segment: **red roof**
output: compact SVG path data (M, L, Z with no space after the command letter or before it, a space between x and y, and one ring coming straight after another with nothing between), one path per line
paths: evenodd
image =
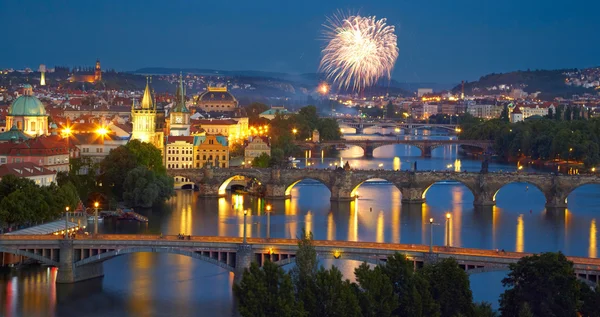
M199 119L195 120L191 120L192 124L209 125L234 125L238 122L232 119L213 119L215 120L207 119Z
M168 144L173 143L177 141L184 141L188 143L194 143L194 136L168 136L167 138L167 142Z
M18 177L28 177L35 176L52 175L56 174L56 172L30 162L22 162L20 163L11 163L0 165L0 178L9 175L14 175Z

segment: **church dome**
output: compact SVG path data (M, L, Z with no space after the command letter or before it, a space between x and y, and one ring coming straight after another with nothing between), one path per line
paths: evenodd
M23 86L24 90L24 94L16 99L11 105L8 110L8 116L46 116L46 112L45 108L43 104L37 97L33 96L32 88L31 85L27 84Z
M209 87L207 91L204 92L198 96L198 103L205 102L210 102L231 101L236 101L235 97L230 93L228 92L226 88Z

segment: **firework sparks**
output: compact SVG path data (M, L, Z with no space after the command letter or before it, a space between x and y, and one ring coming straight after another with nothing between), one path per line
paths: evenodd
M386 18L377 20L376 17L363 17L355 15L346 17L335 17L327 19L325 37L328 43L322 52L323 56L320 63L319 70L325 73L328 79L334 82L340 88L352 88L357 91L362 91L366 87L371 86L384 76L389 79L398 54L397 39L394 26L386 25Z

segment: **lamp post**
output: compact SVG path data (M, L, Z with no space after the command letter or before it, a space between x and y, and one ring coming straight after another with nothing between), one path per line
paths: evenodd
M273 207L269 204L266 205L267 219L267 239L270 239L270 213L272 208Z
M243 244L247 244L246 233L246 222L247 212L249 211L245 210L244 211L244 218L243 235Z
M571 152L574 150L571 148L569 148L569 154L567 160L567 175L571 173L568 172L570 171L569 166L569 160L571 156Z
M95 236L98 232L98 210L99 204L100 203L96 202L94 204L95 209L94 222L94 234Z
M69 206L66 206L65 209L65 239L67 239L68 235L68 218Z
M64 132L66 136L67 154L67 164L69 167L70 157L70 153L69 138L72 131L71 131L70 127L67 126L63 131Z
M429 219L430 227L430 245L429 252L432 253L433 251L433 218L431 218Z
M451 215L450 213L446 213L446 236L447 234L446 241L446 246L449 247L450 245L450 223Z
M294 129L293 127L292 132L294 135L294 141L296 139L296 135L298 131L295 127Z

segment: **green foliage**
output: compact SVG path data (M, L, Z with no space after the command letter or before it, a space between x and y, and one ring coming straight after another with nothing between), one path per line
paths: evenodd
M497 313L493 310L491 304L487 302L482 302L474 304L474 309L475 315L473 316L480 317L498 317Z
M239 303L239 311L242 316L262 316L266 317L271 316L305 316L301 305L294 300L294 292L292 282L290 276L283 271L283 269L267 260L261 269L254 261L249 269L245 270L240 284L234 284L234 292Z
M42 187L38 186L31 180L10 175L6 175L0 182L0 227L5 226L22 225L33 224L39 222L53 220L61 216L67 206L73 210L76 206L79 200L76 188L70 183L66 183L60 186L54 184Z
M79 196L85 201L90 195L99 191L97 184L97 177L99 166L99 164L95 163L88 157L82 157L78 158L73 158L69 160L70 166L69 172L59 172L57 175L57 184L62 185L68 183L72 183L76 189Z
M583 316L590 317L600 317L600 288L598 285L593 289L584 283L580 281L581 299L582 303L581 307L579 311Z
M286 162L284 152L282 149L278 148L272 148L271 151L271 159L270 166L281 166L285 164Z
M439 305L434 301L429 289L429 283L421 274L417 274L414 270L413 262L407 259L405 255L397 253L389 257L385 265L381 265L382 272L387 275L393 286L394 292L397 295L399 304L393 314L398 316L433 317L440 315L439 309Z
M545 119L528 121L512 124L496 119L474 124L462 125L461 139L494 140L494 150L501 156L506 159L523 155L533 159L552 160L557 158L583 162L588 167L594 166L600 163L600 119L564 121L551 120Z
M392 312L398 307L398 295L394 293L394 289L390 280L381 267L377 266L372 270L367 263L363 263L359 267L355 269L355 274L358 284L358 296L363 316L367 317L388 316L392 316Z
M425 266L421 272L425 278L429 281L430 285L431 294L434 300L440 304L441 317L450 317L459 315L469 317L474 316L473 302L469 279L465 271L461 269L453 258L440 260L436 263Z
M262 125L265 123L264 119L259 116L261 113L266 111L270 108L265 104L256 102L254 102L245 107L245 109L246 113L249 119L249 123L251 126L258 125Z
M164 201L174 194L173 183L173 179L164 175L158 175L144 166L138 166L128 172L123 185L124 189L123 198L128 205L147 208L157 203Z
M331 140L337 140L341 139L342 135L341 131L338 124L336 120L332 118L321 118L318 123L318 129L320 136L320 140L324 141Z
M108 156L104 158L100 165L101 169L100 182L101 180L102 185L105 190L109 190L112 195L116 197L122 197L123 189L123 184L127 175L125 171L129 171L137 166L136 158L134 156L126 147L122 146L110 151Z
M313 244L313 237L312 232L307 232L303 227L301 236L298 239L298 250L296 254L296 261L295 266L291 269L290 274L295 287L298 301L302 302L306 311L312 316L315 312L317 303L316 292L315 277L317 273L318 265L317 254Z
M252 162L252 166L255 167L263 168L267 168L269 167L271 162L271 158L268 154L264 153L261 153L261 155L257 157L254 158Z
M244 147L243 145L239 143L234 143L230 150L230 157L240 157L244 156Z
M507 277L502 280L503 285L508 288L500 297L500 310L502 316L523 316L523 302L528 305L533 316L543 316L547 317L560 316L577 316L577 303L579 296L579 284L576 279L572 264L562 253L543 253L539 255L528 256L521 259L515 264L509 264L510 272Z
M334 265L328 270L321 268L317 273L315 279L315 285L316 305L314 311L306 311L311 316L346 317L361 316L361 311L355 289L349 280L344 280L341 272Z
M135 159L138 166L144 166L156 173L158 175L166 175L166 169L163 164L163 158L160 150L150 143L144 142L137 140L130 140L125 146L132 154Z

